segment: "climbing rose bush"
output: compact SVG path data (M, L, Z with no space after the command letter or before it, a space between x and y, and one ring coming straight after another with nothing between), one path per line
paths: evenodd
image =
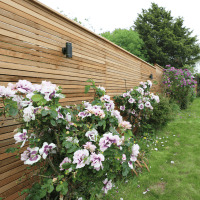
M91 86L95 91L95 97L93 102L84 102L80 105L68 106L62 106L59 102L60 99L65 97L61 92L61 88L47 81L43 81L40 85L32 83L26 80L20 80L15 84L10 84L6 87L0 85L0 98L3 102L4 108L0 111L0 115L6 117L11 116L21 123L21 127L15 130L14 139L19 144L17 148L9 148L7 152L19 151L22 147L26 149L20 156L21 161L26 165L30 167L37 165L37 171L32 175L38 177L38 181L34 183L32 188L22 191L29 193L27 199L54 199L58 198L63 199L96 199L98 195L102 195L108 193L113 187L112 181L118 176L126 176L131 175L135 167L134 163L137 159L140 148L138 144L134 144L134 139L131 130L132 126L129 122L124 121L118 110L114 110L115 104L105 92L104 88L100 86L96 87L94 81L87 80L93 84L86 86L86 94Z
M118 95L114 96L115 103L117 104L119 110L122 115L127 117L127 121L129 121L132 127L133 132L137 126L137 133L141 134L148 132L151 127L150 126L147 122L149 118L153 113L153 106L158 103L159 103L159 96L154 94L150 92L150 88L152 87L152 83L149 79L145 82L140 82L140 85L134 89L129 90L122 94L123 95Z
M189 69L177 69L168 65L166 65L167 69L164 69L163 83L165 86L165 91L168 96L173 99L176 100L180 107L180 108L184 109L187 108L189 102L195 95L195 90L194 90L196 82L193 78L191 74L188 70Z

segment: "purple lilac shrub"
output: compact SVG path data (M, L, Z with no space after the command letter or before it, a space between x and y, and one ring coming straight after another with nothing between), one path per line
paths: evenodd
M188 103L193 99L195 91L194 92L195 84L197 83L193 78L191 74L188 69L177 69L168 65L166 65L167 69L164 69L164 72L163 83L165 86L165 90L166 94L176 101L179 105L181 109L183 109L187 108Z

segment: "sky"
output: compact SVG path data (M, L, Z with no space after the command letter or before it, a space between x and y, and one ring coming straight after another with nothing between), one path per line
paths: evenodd
M67 15L69 18L73 18L77 17L79 21L83 22L86 26L88 28L98 34L102 32L111 31L111 32L118 28L125 29L123 28L129 29L133 24L137 17L142 11L142 9L147 9L151 7L151 2L157 3L159 7L165 7L166 11L171 11L171 15L175 18L179 16L184 18L184 25L186 28L190 28L190 31L193 30L192 36L197 35L200 44L200 29L198 13L200 12L200 2L197 0L184 1L178 0L153 0L155 1L147 0L125 0L121 1L113 0L100 0L102 1L94 0L38 0L56 11L63 11L62 13ZM198 73L200 71L200 64L197 64ZM89 22L85 21L85 19L89 19Z

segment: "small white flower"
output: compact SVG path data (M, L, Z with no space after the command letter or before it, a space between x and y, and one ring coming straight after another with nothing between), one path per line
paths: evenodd
M171 161L172 164L174 164L174 161Z
M120 200L123 200L123 198L120 198Z
M155 148L156 151L159 149Z
M173 136L175 136L174 134Z
M163 144L162 146L164 146Z
M148 192L146 191L144 192L142 193L145 194Z
M160 179L163 180L163 178Z

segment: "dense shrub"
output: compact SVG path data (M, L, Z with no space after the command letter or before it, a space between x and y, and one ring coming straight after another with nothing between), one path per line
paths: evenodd
M92 103L86 102L79 105L62 107L58 101L65 96L61 94L61 88L44 80L40 85L30 83L25 80L21 80L15 84L9 84L9 87L0 86L0 100L3 101L4 107L0 112L0 116L17 116L16 120L22 124L20 128L16 129L14 137L15 141L20 144L17 148L9 148L6 152L12 152L19 151L25 145L29 145L21 155L21 160L26 165L33 166L37 165L37 170L34 175L38 177L38 182L34 183L32 188L24 191L29 193L27 198L32 200L49 199L96 199L111 190L113 186L112 182L117 176L125 177L130 175L134 172L135 166L135 162L139 153L139 145L135 143L131 130L131 123L124 121L118 110L114 110L115 105L108 95L105 95L105 90L102 86L97 88L92 80L88 80L93 84L90 86L86 86L86 94L91 87L95 90L95 98Z
M167 65L168 69L164 69L164 73L163 82L165 85L165 93L177 102L181 109L186 109L188 106L189 102L193 101L195 97L195 84L197 83L193 78L187 68L183 70L181 69L174 69L176 68L169 66L171 65Z
M152 93L150 93L150 89L152 86L152 82L148 80L145 82L140 82L140 85L134 89L132 89L121 95L117 95L113 97L122 115L127 117L127 121L131 122L132 127L132 131L136 134L138 134L142 135L147 132L151 131L151 126L147 122L152 113L153 110L155 105L160 102L159 101L159 96L155 95Z
M147 123L151 125L152 127L152 128L156 129L160 127L165 126L169 121L174 119L176 115L179 111L180 110L178 105L172 100L167 97L166 96L166 95L159 94L159 98L160 100L159 104L154 105L154 108L152 114L149 119Z

